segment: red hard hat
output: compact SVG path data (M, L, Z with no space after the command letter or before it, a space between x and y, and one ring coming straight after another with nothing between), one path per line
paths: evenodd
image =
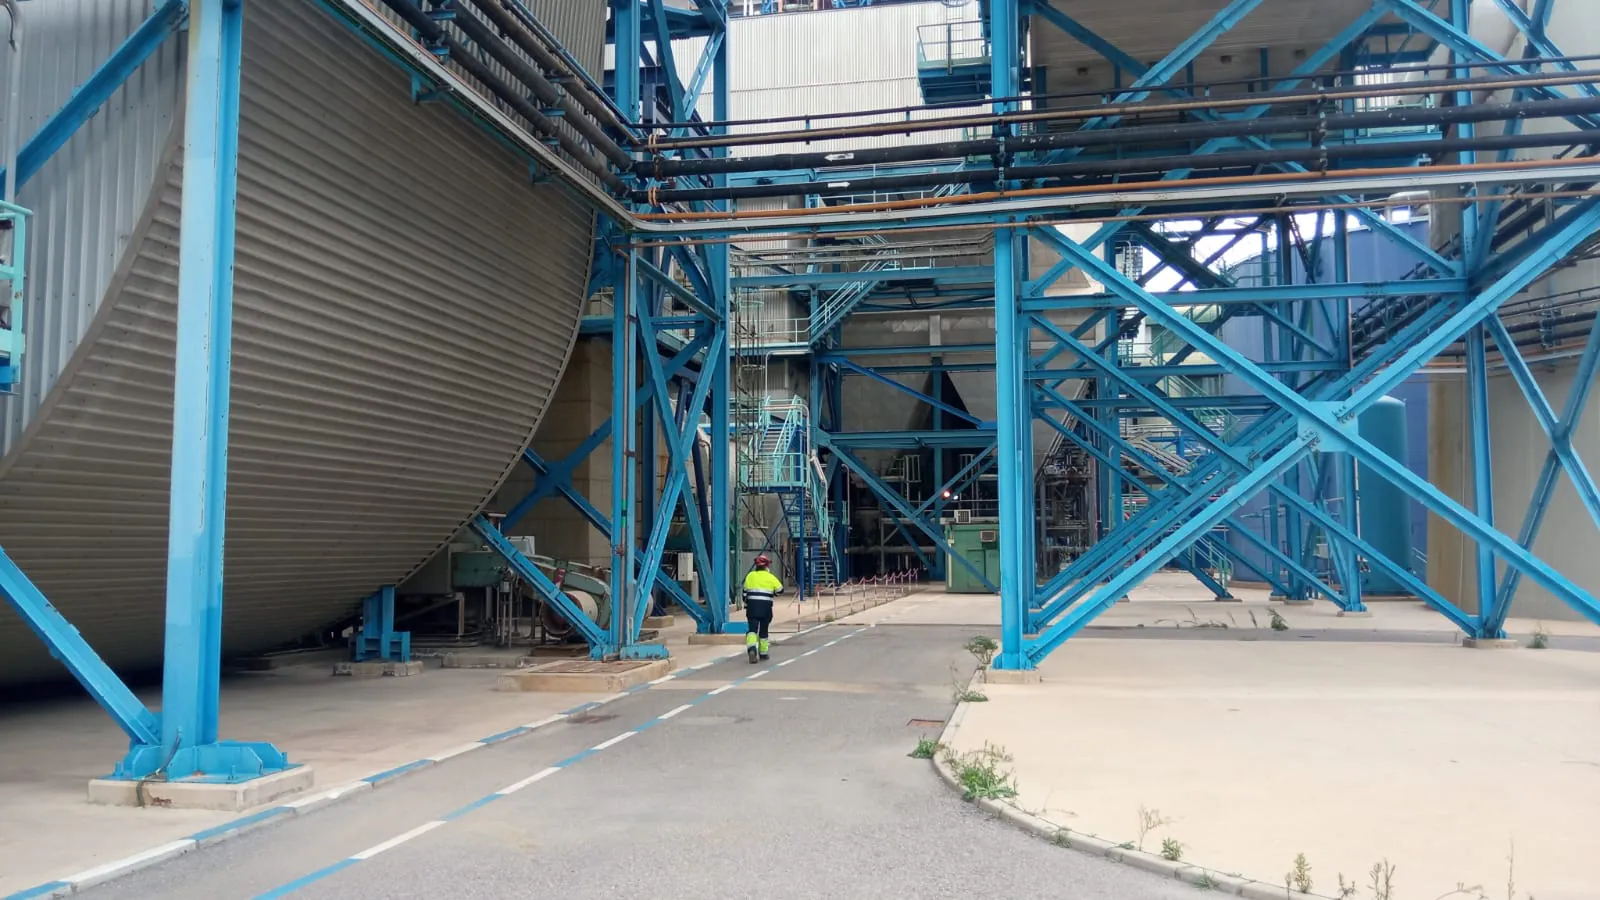
M756 567L765 567L769 566L771 561L769 557L763 554L756 557L753 562Z

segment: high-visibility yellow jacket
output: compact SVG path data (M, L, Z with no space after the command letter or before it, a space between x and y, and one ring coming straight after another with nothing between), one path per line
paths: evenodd
M745 602L749 602L753 600L773 600L776 594L783 590L783 583L767 569L753 569L745 578L743 584L743 594Z

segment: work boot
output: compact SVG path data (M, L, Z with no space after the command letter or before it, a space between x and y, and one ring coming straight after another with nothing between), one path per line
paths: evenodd
M758 641L759 657L760 661L769 659L770 641L763 638Z
M757 634L753 632L747 632L746 638L747 658L752 665L758 663L758 655L759 651Z

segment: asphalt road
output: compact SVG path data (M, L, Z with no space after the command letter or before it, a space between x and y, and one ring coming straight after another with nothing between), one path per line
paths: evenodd
M1193 897L1196 889L1038 840L963 803L925 762L906 756L926 730L908 725L910 719L945 719L952 710L952 665L964 681L972 666L961 629L838 625L774 646L772 661L757 668L733 659L523 737L475 752L322 811L200 850L86 892L92 898L413 898L642 898L661 900L892 898L898 900L1017 895L1117 900Z

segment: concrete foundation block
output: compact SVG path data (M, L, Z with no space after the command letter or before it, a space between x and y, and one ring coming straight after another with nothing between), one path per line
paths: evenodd
M646 629L661 629L673 627L675 623L675 615L664 615L662 616L647 616L644 620L642 628Z
M612 661L572 660L551 662L500 676L496 690L510 692L616 693L669 674L672 663L667 659L652 660L624 660Z
M1286 606L1301 607L1308 607L1314 604L1315 600L1307 599L1280 597L1273 597L1272 599L1281 602Z
M1516 649L1520 646L1517 641L1512 639L1465 638L1462 646L1473 649Z
M1042 682L1041 673L1037 670L998 670L990 668L984 671L984 683L995 684L1038 684Z
M518 653L476 652L452 652L444 655L442 662L442 668L477 669L516 669L532 662L531 658Z
M1338 610L1337 617L1362 618L1370 618L1373 614L1371 610L1358 610L1360 611L1348 610Z
M424 663L418 659L406 662L386 662L384 666L383 675L391 677L406 677L423 673Z
M345 676L359 678L365 678L382 677L385 673L386 662L380 661L355 662L347 660L334 663L332 673L336 676Z
M184 780L143 782L117 779L95 779L88 783L88 798L90 802L104 805L162 807L166 808L238 811L267 804L277 799L310 788L314 782L314 770L308 766L300 766L233 785Z
M693 633L688 636L688 643L692 645L729 645L733 644L742 645L745 641L744 633L727 633L711 634Z

